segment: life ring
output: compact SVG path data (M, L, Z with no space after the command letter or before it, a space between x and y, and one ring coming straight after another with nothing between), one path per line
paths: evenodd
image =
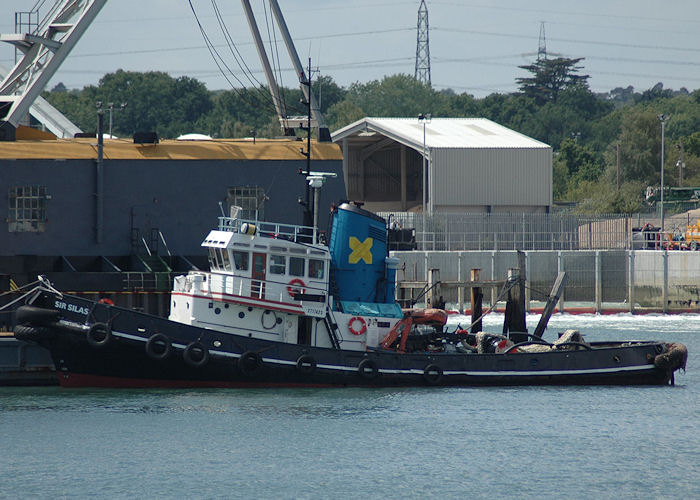
M349 330L352 334L357 336L362 335L366 333L367 329L366 321L360 316L355 316L350 319L348 325ZM354 327L355 321L359 321L361 325L359 330Z
M110 299L105 297L98 300L98 303L103 304L110 306L114 306L114 302Z
M360 377L366 380L374 380L379 374L378 364L374 361L366 358L361 361L358 366L357 370Z
M305 289L306 285L300 278L294 278L288 283L287 288L288 293L292 299L297 294L301 294L305 293Z
M296 363L296 367L299 372L303 374L310 374L314 372L317 365L315 359L311 355L305 354L299 357Z
M248 377L253 377L261 371L263 365L261 356L257 352L251 351L246 351L239 357L237 365L242 374Z
M197 341L195 341L188 344L183 351L183 359L188 365L195 368L199 368L205 365L209 359L209 350L204 345Z
M148 356L159 361L165 359L169 356L172 349L172 345L170 339L165 335L161 333L156 333L147 340L145 345L145 349Z
M443 376L443 371L438 365L431 363L426 366L423 373L423 377L425 381L431 384L436 385L442 380Z
M104 323L96 323L91 326L86 335L86 339L88 343L93 347L103 347L107 345L110 341L112 337L112 332L110 326Z

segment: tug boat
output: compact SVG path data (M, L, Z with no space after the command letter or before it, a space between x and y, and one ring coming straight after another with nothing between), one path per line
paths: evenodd
M161 317L61 293L45 280L26 295L16 313L15 337L37 343L50 350L62 387L92 387L435 386L624 384L673 384L675 370L684 369L688 353L683 345L652 341L586 342L577 331L568 331L552 344L537 336L520 333L519 341L500 335L446 330L447 313L440 310L402 310L394 298L398 260L387 255L387 221L355 204L346 201L333 208L327 245L316 227L289 225L242 220L235 215L222 218L201 244L209 254L210 271L191 271L173 279L169 317Z

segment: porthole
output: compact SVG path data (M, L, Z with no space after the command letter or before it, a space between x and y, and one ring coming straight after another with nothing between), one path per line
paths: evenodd
M238 316L241 320L242 319L245 317L245 313L243 312L239 312Z
M221 309L218 307L214 309L215 314L217 314L217 315L221 313Z
M227 303L223 306L227 309L229 308L229 304Z

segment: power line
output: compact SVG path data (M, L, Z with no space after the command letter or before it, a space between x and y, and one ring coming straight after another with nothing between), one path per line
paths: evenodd
M607 47L612 46L632 48L650 49L657 50L668 50L686 52L700 52L700 48L663 46L654 45L634 44L615 42L587 40L582 40L559 38L549 38L550 41L554 40L560 42L597 45L601 45ZM442 28L438 27L432 29L439 31L481 35L525 39L533 40L532 35L522 35L510 33L481 31L455 28Z
M234 91L241 95L241 91L236 88L228 77L226 73L221 66L225 67L229 74L240 84L242 88L246 88L245 84L236 76L226 63L214 46L202 25L192 4L192 0L188 0L190 6L198 26L212 58L213 59L221 74L226 80ZM270 106L270 101L266 102L263 100L261 104ZM253 94L259 101L260 99L259 94Z
M498 10L504 10L510 12L524 12L552 14L559 14L569 16L586 16L590 17L619 19L641 21L650 21L655 23L662 22L667 22L676 23L680 22L689 23L700 23L700 19L684 18L668 18L654 17L636 16L628 14L621 15L617 15L607 12L598 14L598 13L567 11L560 11L548 9L532 9L512 7L513 6L504 7L482 4L470 4L462 2L461 3L442 1L434 1L433 4L446 5L467 8L478 8Z

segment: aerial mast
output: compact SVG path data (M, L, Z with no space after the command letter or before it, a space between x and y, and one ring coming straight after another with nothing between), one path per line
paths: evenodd
M421 0L418 12L417 33L417 40L415 70L414 77L420 82L429 86L431 85L430 52L429 47L429 34L428 11L425 0Z

